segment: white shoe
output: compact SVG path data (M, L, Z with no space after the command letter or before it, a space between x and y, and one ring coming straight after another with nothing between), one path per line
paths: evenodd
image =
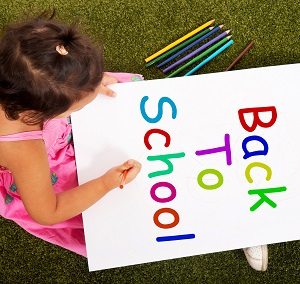
M248 262L250 266L254 269L258 271L266 271L268 264L268 250L267 245L260 245L262 246L258 246L246 248L243 249L244 252Z

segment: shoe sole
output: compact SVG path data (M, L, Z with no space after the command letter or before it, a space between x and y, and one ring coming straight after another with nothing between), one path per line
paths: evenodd
M262 271L266 271L268 266L268 249L267 245L263 245L262 248Z

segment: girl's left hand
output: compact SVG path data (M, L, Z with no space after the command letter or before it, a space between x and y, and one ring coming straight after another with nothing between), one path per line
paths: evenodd
M108 85L113 84L118 82L119 81L115 78L104 73L102 80L100 84L100 88L99 93L109 96L113 97L117 95L116 94L114 91L107 87Z

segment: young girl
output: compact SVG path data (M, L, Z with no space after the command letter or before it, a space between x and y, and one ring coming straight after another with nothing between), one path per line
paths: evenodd
M53 14L48 21L43 15L28 22L8 27L0 42L0 215L15 222L30 233L44 240L63 247L86 257L86 251L81 213L111 190L119 186L122 174L127 169L126 183L132 181L141 169L140 162L133 160L129 160L109 170L103 175L78 187L70 121L68 117L71 113L80 109L89 103L100 93L110 96L116 95L106 86L111 83L142 79L141 75L121 73L103 73L102 52L92 44L88 38L82 35L73 27L69 27L52 19Z
M130 160L109 170L103 175L80 186L77 183L76 169L71 134L71 126L67 117L73 112L80 109L93 100L99 92L110 96L114 93L106 87L107 84L138 77L128 74L116 74L115 78L103 73L102 55L99 49L93 46L89 39L81 35L72 27L68 27L60 23L40 17L29 22L9 27L0 42L0 191L0 215L14 221L30 233L40 238L73 251L81 255L86 256L82 219L80 214L111 190L119 186L123 171L128 170L126 182L131 182L142 168L139 162Z

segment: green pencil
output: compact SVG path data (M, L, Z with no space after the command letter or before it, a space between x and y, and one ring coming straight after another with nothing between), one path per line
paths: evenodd
M168 78L172 77L176 75L186 68L202 58L207 55L211 52L218 48L218 47L222 45L232 37L231 35L226 37L211 47L205 51L188 62L182 66L177 69L166 77Z
M156 63L162 59L166 57L180 49L184 47L190 43L196 40L210 31L215 27L211 27L209 28L208 28L198 34L197 34L191 38L185 41L179 45L175 47L167 52L149 62L144 66L148 67Z

